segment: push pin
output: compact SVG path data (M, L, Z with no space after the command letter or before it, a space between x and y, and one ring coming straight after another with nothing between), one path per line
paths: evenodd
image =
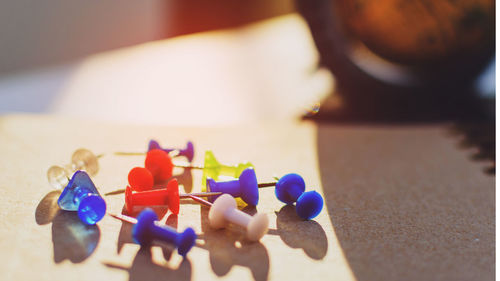
M162 148L157 141L153 140L150 140L148 147L148 151L155 149L160 149L168 153L172 157L183 156L187 158L189 162L193 162L192 161L194 157L194 147L193 143L189 140L186 144L186 147L182 149L170 148Z
M289 173L291 174L287 174L280 178L276 178L277 180L276 182L264 183L258 185L259 188L264 187L275 186L275 194L277 198L281 201L286 204L292 204L297 201L298 198L304 193L305 189L305 183L303 179L300 175L293 173Z
M305 220L309 220L317 216L321 211L324 203L322 196L318 192L314 191L309 191L301 194L296 202L296 212L301 218Z
M177 179L174 178L168 182L167 187L165 188L132 193L132 187L128 186L125 190L125 205L128 213L131 215L135 206L156 206L167 205L169 209L172 213L177 215L179 212L180 198L187 198L191 195L200 196L209 196L220 195L220 192L208 192L185 194L179 194L178 183Z
M102 219L106 211L106 203L100 195L88 174L84 171L79 170L75 172L67 185L62 192L58 200L58 204L61 209L71 211L77 211L81 221L89 225L95 224Z
M275 185L275 192L277 199L286 204L291 204L296 203L296 211L299 216L305 220L309 220L317 216L321 212L323 205L323 200L320 194L315 191L311 191L305 192L305 183L303 179L299 174L291 173L281 177L276 183L269 183L259 184L259 187L265 187Z
M217 161L212 151L209 150L205 152L205 156L203 169L202 182L202 186L206 188L206 182L207 178L211 178L215 180L219 180L220 175L228 176L234 178L238 178L243 171L248 168L254 168L253 164L249 163L250 162L241 163L234 165L224 165Z
M173 164L171 159L169 155L165 151L158 149L154 149L147 152L145 162L145 168L150 171L153 176L155 182L160 183L165 181L172 177L173 168Z
M97 173L99 168L98 163L98 158L102 157L102 155L95 156L90 150L82 148L74 152L71 159L71 163L64 166L63 167L54 165L48 169L47 173L48 181L54 188L61 189L67 186L69 179L73 173L79 170L84 170L88 172L92 176Z
M297 174L288 174L284 176L276 182L264 183L257 183L257 179L253 168L246 168L241 174L237 180L216 182L212 178L207 179L207 186L209 191L225 193L229 194L236 198L239 197L246 203L250 205L257 205L259 198L258 188L276 186L275 193L279 200L287 204L291 204L297 201L298 198L304 193L305 187L305 183L301 176ZM212 197L212 201L217 197Z
M172 157L183 156L187 158L189 162L193 162L192 161L194 157L194 146L192 142L188 141L185 148L181 149L177 148L162 148L157 141L152 139L149 142L147 151L152 151L150 150L158 149L162 150L167 153ZM129 156L130 155L143 155L147 153L137 152L115 152L115 155Z
M113 217L129 223L135 224L132 231L132 235L135 242L143 246L147 247L151 246L152 242L156 240L172 244L176 247L178 252L181 256L185 257L186 255L194 245L197 237L196 233L192 228L188 227L181 234L171 227L164 225L158 225L158 218L155 212L151 209L147 208L138 215L137 219L123 215L109 214Z
M255 172L253 168L247 168L240 174L238 179L229 181L223 181L217 182L211 178L207 178L207 190L210 192L219 192L229 194L234 197L239 197L246 203L250 205L257 206L259 199L258 185ZM216 198L212 197L210 201L212 201Z
M212 203L193 195L189 195L189 197L198 202L211 207L208 215L210 226L217 229L226 227L228 222L244 227L247 231L247 238L251 241L259 241L267 232L269 223L267 215L262 213L258 213L253 216L251 216L237 209L237 205L235 200L230 194L223 194Z
M239 182L240 187L237 186L236 181L224 182L217 183L210 179L207 180L210 191L228 193L236 197L240 196L248 204L253 199L258 201L258 194L257 187L260 188L272 186L275 186L275 192L277 199L287 204L291 204L296 203L296 211L299 216L305 220L309 220L315 217L321 212L323 205L323 200L320 194L315 191L311 191L305 192L305 183L303 179L300 175L293 173L288 174L278 179L277 182L263 183L256 184L255 172L254 174L249 173L246 171L252 169L247 169L241 174Z

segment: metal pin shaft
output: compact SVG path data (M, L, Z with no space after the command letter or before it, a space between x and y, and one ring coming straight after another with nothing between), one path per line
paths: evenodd
M258 184L258 188L261 188L275 186L276 184L276 182L271 182L267 183L260 183Z
M107 214L115 218L132 224L136 224L137 223L137 219L135 219L135 218L123 215L119 215L111 213L109 213Z
M212 206L212 203L196 196L192 195L188 195L188 197L189 197L195 201L196 201L207 206Z

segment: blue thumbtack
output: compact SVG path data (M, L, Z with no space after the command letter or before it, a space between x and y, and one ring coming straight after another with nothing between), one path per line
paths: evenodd
M250 205L257 206L259 198L258 185L256 176L255 172L253 168L247 168L240 174L239 179L230 181L223 181L217 182L209 177L207 180L207 187L209 192L220 192L229 194L236 198L236 197L240 197L245 202ZM213 196L209 199L213 202L218 196Z
M317 216L321 212L323 205L323 200L320 194L315 191L311 191L305 192L305 183L303 179L300 175L294 173L290 173L278 179L278 182L268 183L264 183L258 184L258 187L266 187L275 185L275 193L277 198L284 203L291 204L296 203L296 211L299 216L305 220L309 220Z
M106 212L106 203L100 195L88 174L84 171L79 170L74 173L67 186L65 187L58 200L58 204L61 209L71 211L78 211L78 215L81 221L89 225L94 225L103 218Z
M306 220L309 220L317 216L321 212L323 205L323 198L318 192L314 191L303 192L299 197L296 202L296 211L299 216L300 217Z
M150 246L154 240L163 241L176 246L178 253L185 258L186 255L194 245L197 237L196 233L192 228L188 227L182 233L178 233L175 229L165 225L160 226L155 222L159 220L156 214L152 209L146 208L138 215L137 219L128 216L111 214L113 217L130 223L135 224L132 231L132 235L135 242L146 247Z
M160 149L170 154L171 157L182 156L186 157L190 163L192 161L194 157L194 146L192 142L188 141L186 145L186 148L182 149L170 148L162 148L156 140L150 140L148 147L148 151L155 149Z
M294 173L290 173L280 178L276 184L275 191L276 197L281 201L286 204L292 204L297 201L301 194L303 194L305 190L305 183L303 179L300 175Z

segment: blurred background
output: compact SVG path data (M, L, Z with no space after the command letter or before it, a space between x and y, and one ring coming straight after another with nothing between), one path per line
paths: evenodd
M302 114L332 90L334 80L330 72L318 67L319 57L305 20L297 13L294 2L289 0L269 1L209 1L121 1L118 6L115 1L96 1L74 2L52 0L42 1L22 0L3 2L0 11L0 112L35 112L113 121L146 124L213 126L296 117Z
M450 112L470 102L470 97L495 97L494 0L428 1L411 2L394 0L376 1L300 1L283 0L229 1L225 0L149 1L87 1L83 2L18 0L1 2L0 14L0 113L26 112L51 114L120 122L147 124L211 126L299 118L305 114L314 114L320 107L320 119L335 120L446 120L457 115L445 113L448 103L452 104Z

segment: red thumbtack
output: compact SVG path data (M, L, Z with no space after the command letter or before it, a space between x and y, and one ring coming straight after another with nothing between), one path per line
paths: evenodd
M151 206L168 205L168 207L172 213L177 214L179 213L179 197L178 184L177 179L174 178L168 182L167 187L165 188L140 192L132 193L132 188L128 185L125 191L125 202L126 208L128 213L131 214L135 206Z
M154 149L147 152L145 162L145 168L150 171L154 178L154 181L157 183L163 182L171 177L172 177L173 165L172 161L168 153L160 149Z
M177 215L179 212L180 198L187 198L191 195L198 196L211 196L220 195L222 192L208 192L185 194L179 194L178 181L174 178L167 183L167 187L165 188L150 190L139 192L132 192L132 189L129 185L125 190L125 204L127 212L130 214L132 213L135 206L156 206L167 205L169 209L172 213Z

